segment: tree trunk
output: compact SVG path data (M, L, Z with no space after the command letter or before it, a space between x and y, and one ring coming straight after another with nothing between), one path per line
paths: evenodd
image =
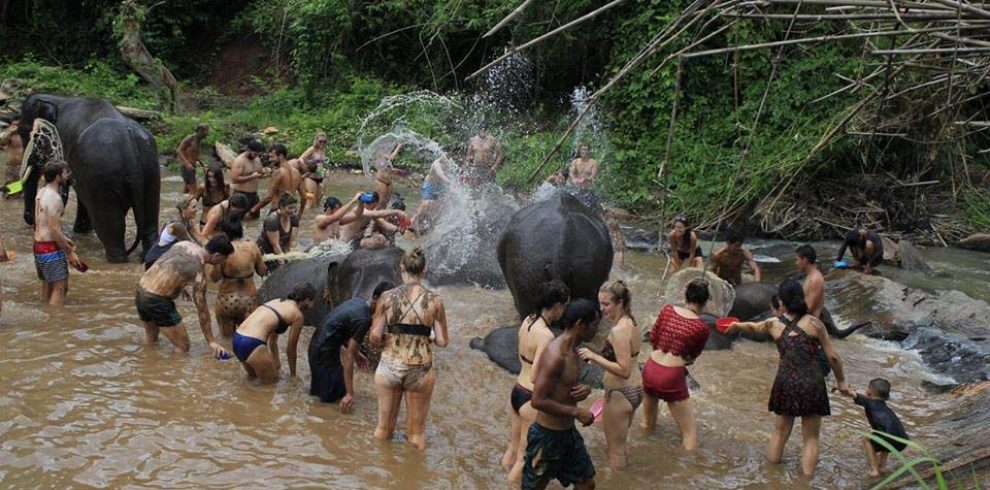
M121 10L117 20L119 29L118 33L120 37L119 46L121 54L126 63L133 69L145 80L153 86L157 92L164 111L171 113L175 111L179 92L176 79L161 61L152 56L142 41L141 32L141 26L145 13L144 9L133 0L126 0L121 5Z

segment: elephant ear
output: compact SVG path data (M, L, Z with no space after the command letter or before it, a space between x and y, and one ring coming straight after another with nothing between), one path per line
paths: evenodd
M58 120L58 107L50 101L42 99L38 101L38 108L35 116L38 118L44 119L53 124L56 124Z
M333 302L332 288L337 284L339 268L339 263L335 261L328 263L327 270L327 277L323 292L323 298L331 308L335 307L334 300Z

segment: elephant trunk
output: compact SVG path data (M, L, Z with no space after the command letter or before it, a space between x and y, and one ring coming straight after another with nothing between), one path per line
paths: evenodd
M835 338L843 339L847 337L859 329L871 324L871 321L867 321L849 327L845 329L840 329L836 328L832 334Z

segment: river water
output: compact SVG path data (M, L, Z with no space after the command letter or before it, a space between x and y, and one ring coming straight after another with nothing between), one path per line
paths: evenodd
M398 442L382 443L370 437L377 419L372 375L357 373L356 413L346 416L308 396L307 328L301 339L298 378L283 377L275 387L250 383L236 360L220 361L208 356L191 302L178 301L194 344L189 355L173 355L171 345L142 346L143 331L133 306L133 289L142 269L139 264L107 264L96 236L74 237L91 268L85 275L72 272L66 308L55 313L37 308L37 284L30 252L30 230L22 223L20 201L0 202L0 232L18 255L14 263L0 264L7 296L0 328L0 488L112 487L205 488L256 487L285 488L307 487L409 489L506 488L499 461L507 439L509 412L508 396L515 379L467 345L471 338L516 321L509 291L466 286L439 287L447 305L451 343L437 353L438 380L428 427L428 449L421 453ZM631 467L618 473L607 468L604 438L600 425L582 429L598 472L599 488L858 488L864 486L866 467L859 439L868 426L860 408L845 399L832 398L832 414L823 425L821 460L813 481L802 479L799 468L800 433L796 427L781 466L763 462L773 418L765 409L778 357L773 345L740 341L729 351L705 352L690 371L702 388L692 392L692 403L700 425L701 449L685 454L671 418L663 409L657 433L650 435L631 430ZM941 422L960 399L926 390L921 383L934 377L916 355L891 344L856 335L835 342L852 384L862 389L873 376L887 377L893 386L891 403L913 438L933 450L947 446L953 437ZM662 262L653 254L630 252L627 269L612 273L631 285L634 313L641 323L652 324L658 310ZM959 264L957 273L983 263L974 279L955 279L974 296L986 298L987 256L957 251L930 251L940 264ZM768 279L777 280L790 270L792 243L758 241L759 253L782 260L766 266ZM331 174L328 194L345 199L368 182L361 176ZM181 181L170 173L163 186L163 221L171 218ZM404 183L397 186L415 211L415 189ZM305 243L312 227L312 213L306 213L302 235ZM69 227L76 208L70 203L64 223ZM245 228L255 237L259 221Z

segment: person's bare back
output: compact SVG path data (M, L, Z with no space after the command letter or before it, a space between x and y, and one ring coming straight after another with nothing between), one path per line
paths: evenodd
M150 267L141 277L138 285L147 292L174 299L179 296L183 289L194 283L203 281L205 252L202 247L188 241L183 241L176 244Z

